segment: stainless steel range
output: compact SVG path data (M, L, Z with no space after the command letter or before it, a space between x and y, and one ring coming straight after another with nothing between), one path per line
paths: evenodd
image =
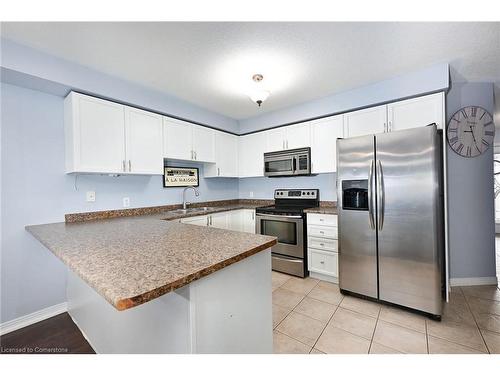
M304 212L305 208L317 207L319 204L319 189L277 189L274 194L275 204L271 206L256 208L256 233L278 237L278 244L272 248L272 269L278 271L302 277L307 277L306 234L306 216Z

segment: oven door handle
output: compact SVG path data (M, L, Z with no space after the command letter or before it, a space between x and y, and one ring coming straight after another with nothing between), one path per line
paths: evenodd
M263 214L257 213L256 216L263 217L270 217L283 218L287 218L302 219L302 216L298 215L297 216L279 215L267 214Z

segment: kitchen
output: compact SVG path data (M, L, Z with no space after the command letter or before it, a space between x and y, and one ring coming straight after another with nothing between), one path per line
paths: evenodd
M270 89L281 67L269 73L255 67L242 80L255 90L251 95L223 101L224 95L214 90L214 99L190 90L191 102L185 99L189 87L200 83L199 76L177 78L186 82L175 97L154 87L143 87L136 77L151 78L146 68L119 66L67 48L67 43L77 41L88 49L97 34L109 35L99 48L128 34L160 32L173 45L191 42L202 48L211 32L234 36L234 46L244 44L236 29L255 30L255 24L157 24L148 31L138 24L18 23L2 22L2 348L29 347L46 334L42 326L51 322L56 333L64 326L70 336L79 338L73 352L100 353L324 353L328 354L437 353L498 353L500 340L493 201L494 122L498 117L498 79L487 81L486 72L479 78L463 81L452 57L458 54L453 38L484 38L482 53L498 64L499 52L492 47L500 34L499 23L466 26L454 24L362 25L365 33L397 30L423 42L438 33L449 46L449 61L444 62L430 49L427 59L414 69L408 60L404 70L365 79L335 92L327 85L307 100L280 99L280 90ZM328 24L263 25L281 31L296 29L304 40L360 26ZM231 89L232 72L225 65L203 84ZM193 57L178 55L178 68L191 61ZM465 66L474 66L480 57L467 57ZM69 345L60 334L54 348ZM387 263L394 258L411 266ZM220 100L219 112L208 109ZM57 38L62 29L68 40ZM63 326L53 319L66 319ZM321 87L317 76L313 85Z

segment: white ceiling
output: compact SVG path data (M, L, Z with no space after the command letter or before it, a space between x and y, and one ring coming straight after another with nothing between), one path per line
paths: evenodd
M156 89L236 119L242 119L375 82L441 62L449 62L452 69L452 78L461 81L496 81L497 98L500 98L500 23L232 23L110 23L101 23L2 23L2 35L17 42L118 77ZM272 93L260 109L249 100L246 94L253 84L250 77L255 73L263 73L263 83ZM500 100L497 99L497 116L500 111Z

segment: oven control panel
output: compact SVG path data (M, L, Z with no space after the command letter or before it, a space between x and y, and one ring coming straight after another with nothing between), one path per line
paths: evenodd
M274 195L274 199L317 199L319 193L318 189L276 189Z

